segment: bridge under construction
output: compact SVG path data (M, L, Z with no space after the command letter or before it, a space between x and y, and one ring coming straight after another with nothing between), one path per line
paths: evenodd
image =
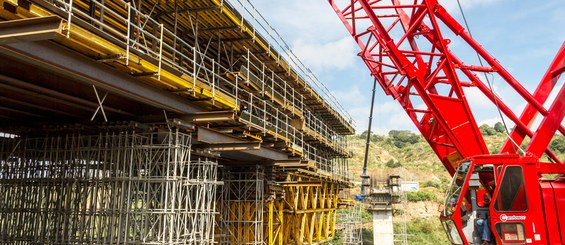
M319 244L331 240L335 235L336 212L344 202L338 196L341 189L352 187L347 160L352 154L347 147L346 135L355 134L350 117L317 79L288 48L286 44L248 1L204 0L181 1L177 0L0 0L0 244Z

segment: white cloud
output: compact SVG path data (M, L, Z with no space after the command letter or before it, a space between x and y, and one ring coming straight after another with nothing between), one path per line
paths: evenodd
M502 0L460 0L461 5L464 10L469 9L476 7L483 6L487 6L495 3ZM458 0L439 0L439 2L448 12L452 13L459 12Z
M385 113L389 113L397 111L402 111L403 109L400 105L396 100L391 100L393 101L387 101L381 104L377 107L375 108L375 112L376 114Z
M276 30L287 40L305 38L309 40L334 40L347 35L347 31L329 4L324 1L285 0L251 0L256 7L271 23ZM237 0L245 3L248 0Z
M465 87L464 89L463 87L464 93L471 108L483 108L488 107L492 105L492 102L485 96L483 92L476 88L469 88Z
M351 38L350 37L346 37L339 40L322 43L323 42L306 42L300 39L295 42L294 43L292 48L295 54L309 67L319 72L327 71L336 69L341 70L352 67L355 63L356 59L356 48Z
M368 105L369 101L368 100L367 94L362 93L357 85L353 85L355 86L351 86L349 90L340 90L332 91L332 93L336 99L340 102L340 104L352 106L364 105ZM367 113L368 111L370 109L367 109Z
M396 111L392 113L391 114L388 121L390 126L393 126L390 128L393 128L399 130L409 130L414 132L418 132L416 127L410 118L403 109L399 111Z

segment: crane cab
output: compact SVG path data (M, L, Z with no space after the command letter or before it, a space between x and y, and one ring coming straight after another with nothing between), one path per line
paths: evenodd
M565 227L560 227L559 221L565 220L565 211L556 208L565 205L565 180L558 178L551 181L540 179L542 171L563 174L562 166L556 167L546 166L556 164L544 164L531 157L523 157L516 155L489 155L470 158L460 162L447 193L441 212L440 219L449 239L452 244L483 244L486 240L488 244L565 244Z

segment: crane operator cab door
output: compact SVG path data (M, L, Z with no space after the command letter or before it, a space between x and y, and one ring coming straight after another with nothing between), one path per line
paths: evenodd
M545 221L541 200L537 172L534 164L488 164L466 161L461 163L454 175L452 183L447 192L440 219L449 239L452 244L547 244Z
M495 184L495 173L493 165L476 165L469 161L465 161L460 164L454 176L451 185L446 194L446 198L443 204L440 219L449 239L452 244L494 244L489 217L490 193L494 192Z
M501 170L498 179L499 185L495 190L493 197L493 201L490 206L490 212L492 227L495 237L499 244L548 244L546 231L545 216L543 210L541 194L539 186L539 178L535 164L529 164L507 164L500 166Z

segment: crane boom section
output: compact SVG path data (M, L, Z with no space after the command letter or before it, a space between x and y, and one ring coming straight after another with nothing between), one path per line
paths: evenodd
M408 4L404 1L394 0L385 1L357 0L349 1L329 0L330 4L361 49L360 56L387 95L391 96L398 101L432 148L450 174L454 173L459 160L478 155L490 154L485 143L469 105L463 87L477 89L487 98L509 119L516 125L515 141L520 142L525 137L534 137L535 132L530 129L532 117L517 116L493 91L490 84L481 77L485 73L493 74L505 81L513 90L527 102L528 114L540 114L545 117L551 114L543 107L543 103L554 87L546 85L542 93L531 94L479 44L465 30L436 0L415 0ZM467 65L449 49L450 39L445 38L439 26L446 26L450 36L458 36L485 61L486 65ZM546 153L553 162L562 163L555 154L547 148L548 142L544 141L535 147ZM504 148L507 152L516 153L518 149L515 145ZM564 132L564 127L557 123L556 130ZM554 124L557 119L547 121Z

